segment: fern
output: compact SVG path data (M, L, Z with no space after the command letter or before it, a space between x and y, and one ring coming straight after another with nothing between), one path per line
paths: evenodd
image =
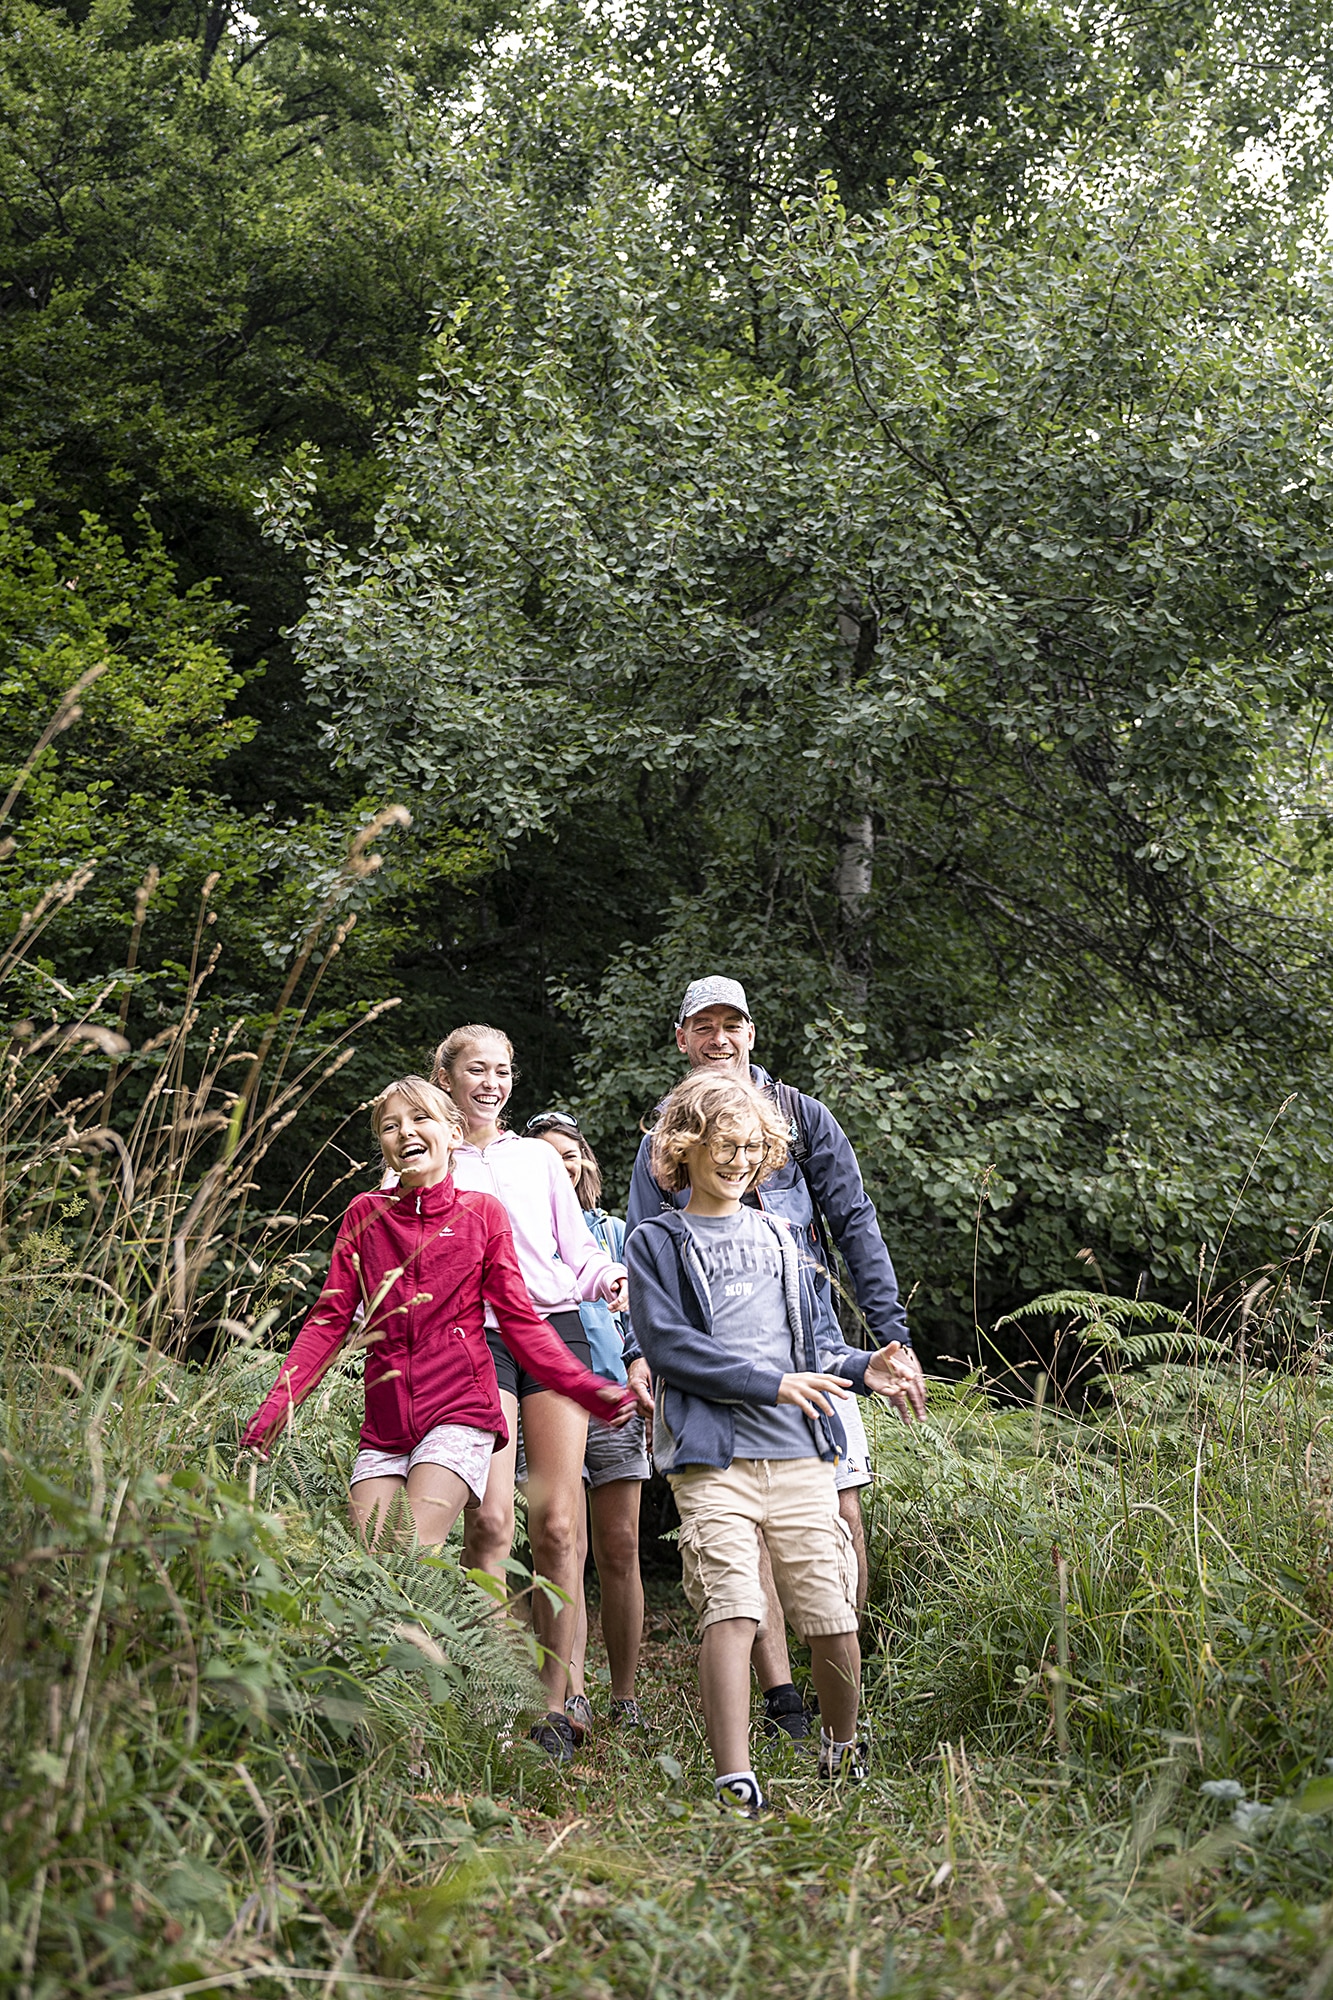
M1175 1361L1185 1356L1221 1355L1223 1345L1199 1332L1183 1312L1157 1302L1071 1288L1045 1294L1013 1310L996 1322L996 1329L1032 1318L1069 1316L1070 1330L1089 1347L1134 1366Z

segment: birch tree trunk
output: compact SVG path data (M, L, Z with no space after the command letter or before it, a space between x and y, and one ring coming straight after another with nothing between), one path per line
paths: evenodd
M852 1004L862 1010L867 1002L871 963L870 915L874 882L875 838L872 810L872 774L866 765L854 764L849 774L840 824L841 840L832 883L840 905L838 964L845 975ZM839 634L853 651L852 658L839 666L839 685L849 687L870 671L878 640L877 620L858 606L846 606L839 612Z

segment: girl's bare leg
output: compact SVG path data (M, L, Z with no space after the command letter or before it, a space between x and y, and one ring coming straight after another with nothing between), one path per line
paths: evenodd
M505 1564L510 1554L514 1533L514 1486L518 1425L518 1400L506 1390L498 1392L509 1435L508 1443L492 1455L485 1497L479 1504L469 1499L465 1509L462 1568L479 1568L506 1582Z
M457 1473L439 1465L424 1463L410 1469L406 1483L408 1502L412 1512L418 1544L421 1548L434 1549L442 1547L471 1494L471 1489Z
M441 1466L425 1464L412 1468L406 1480L395 1475L358 1481L350 1490L350 1510L356 1531L369 1547L377 1545L384 1528L386 1515L396 1496L406 1488L418 1546L435 1549L444 1543L470 1496L470 1489L457 1474Z
M614 1699L633 1698L644 1621L644 1598L639 1562L639 1522L641 1481L615 1480L591 1489L589 1499L592 1523L592 1547L599 1577L602 1633L611 1674L611 1691Z
M395 1498L408 1483L403 1477L387 1476L357 1481L350 1489L349 1504L354 1528L360 1539L369 1547L376 1546L383 1531L386 1515Z
M582 1586L586 1571L588 1538L586 1506L580 1519L579 1536L576 1564L580 1585L577 1602L578 1615L570 1660L569 1687L571 1695L585 1693L585 1672L588 1635L588 1618L585 1591Z
M582 1476L588 1418L576 1405L551 1392L539 1392L524 1398L523 1422L528 1471L529 1534L534 1572L558 1586L568 1600L554 1605L541 1590L534 1591L532 1603L534 1631L546 1653L539 1675L546 1689L550 1711L563 1714L583 1586L578 1561L584 1497Z

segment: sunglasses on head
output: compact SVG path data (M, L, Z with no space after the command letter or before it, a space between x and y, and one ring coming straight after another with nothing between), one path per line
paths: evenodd
M578 1120L567 1114L553 1111L536 1115L527 1121L525 1128L526 1134L536 1136L549 1129L554 1129L579 1134Z

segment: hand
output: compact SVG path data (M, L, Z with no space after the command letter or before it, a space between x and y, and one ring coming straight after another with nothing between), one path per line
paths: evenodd
M612 1265L604 1275L603 1283L606 1285L605 1300L611 1311L618 1312L626 1310L628 1305L628 1273L623 1265Z
M910 1421L913 1415L919 1420L924 1418L926 1407L926 1384L920 1362L912 1349L894 1341L875 1353L866 1367L864 1385L875 1393L888 1397L903 1420Z
M839 1377L817 1372L788 1373L782 1377L777 1396L777 1403L795 1405L809 1418L833 1413L833 1405L826 1399L831 1396L844 1400L851 1392L847 1383Z
M628 1385L645 1417L645 1449L651 1454L654 1411L653 1387L650 1368L645 1358L638 1357L627 1365Z
M599 1391L600 1399L610 1406L600 1419L612 1430L619 1430L627 1426L636 1413L637 1405L635 1397L631 1395L618 1383L609 1383Z

